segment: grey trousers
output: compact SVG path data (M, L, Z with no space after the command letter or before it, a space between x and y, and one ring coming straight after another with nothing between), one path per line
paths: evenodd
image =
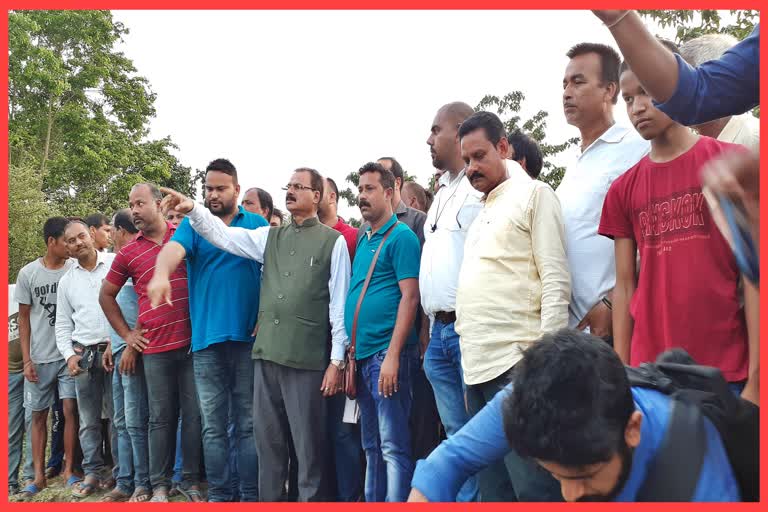
M326 424L326 401L320 390L325 371L300 370L263 360L254 360L254 387L253 420L254 436L259 462L259 496L261 501L274 502L280 499L283 489L288 460L288 434L293 438L298 464L298 500L302 502L324 500L322 476L327 445Z

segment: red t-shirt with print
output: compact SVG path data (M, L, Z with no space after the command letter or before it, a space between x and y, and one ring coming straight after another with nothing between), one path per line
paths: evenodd
M682 347L700 364L719 368L729 382L746 380L748 372L748 348L745 318L738 291L740 273L730 247L716 226L702 192L700 173L704 164L726 150L738 149L743 147L702 136L690 150L669 162L655 163L647 156L612 183L604 202L599 233L610 238L630 238L636 242L640 257L640 269L637 287L630 304L630 313L635 320L631 342L630 365L636 366L644 362L653 362L660 353L674 347Z

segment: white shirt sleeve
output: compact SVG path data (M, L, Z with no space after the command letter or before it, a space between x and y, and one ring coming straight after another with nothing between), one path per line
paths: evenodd
M332 336L331 360L344 360L345 349L349 342L344 323L344 312L350 281L351 264L348 251L344 237L340 235L336 241L332 252L331 267L331 274L329 282L329 291L330 295L329 314Z
M265 226L255 229L247 229L240 227L227 226L221 219L213 215L208 209L197 204L188 214L191 227L215 247L240 257L251 259L263 264L265 249L270 227Z
M69 299L67 291L69 286L69 279L70 275L68 271L59 281L57 293L57 301L55 325L55 334L57 347L66 362L69 358L75 354L72 344L72 335L74 328L74 323L72 317L74 312Z

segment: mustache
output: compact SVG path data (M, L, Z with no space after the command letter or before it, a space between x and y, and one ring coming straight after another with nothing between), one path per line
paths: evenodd
M291 201L295 201L296 200L294 195L292 194L286 194L286 201L291 200Z
M371 206L369 202L364 200L360 200L362 201L359 201L359 207L363 207L364 206L369 207Z
M473 182L481 178L485 178L485 177L482 173L478 172L475 172L469 179L470 182Z

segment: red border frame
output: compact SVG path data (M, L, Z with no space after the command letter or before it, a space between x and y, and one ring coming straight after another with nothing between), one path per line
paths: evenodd
M222 10L233 9L358 9L362 10L385 9L466 9L469 3L456 0L366 0L359 2L351 0L262 0L255 2L236 0L201 1L197 0L114 0L110 1L88 0L29 0L4 2L6 12L10 9L198 9L214 8ZM155 511L200 510L307 510L335 512L345 510L413 510L417 507L428 507L434 510L460 510L507 511L516 504L404 504L316 503L310 504L288 503L254 503L212 504L170 503L160 507L151 504L49 503L7 503L7 482L2 476L0 486L2 509L11 511L34 510L80 511L88 509L132 510L150 508ZM613 503L597 504L520 504L527 511L594 510L599 507L605 510L627 509L659 512L670 511L715 511L730 510L753 511L762 510L761 504L768 501L768 478L765 466L768 450L764 435L767 430L768 413L761 412L761 470L761 503L709 504L657 504L649 503L617 504ZM596 1L536 0L535 5L538 10L630 7L692 9L715 8L759 9L766 3L759 1L736 2L729 0L716 2L687 0L670 2L652 0L607 2L603 0ZM6 229L0 229L0 260L8 261L8 147L7 142L0 149L0 159L4 162L0 177L0 196L7 199L0 202L0 216ZM2 37L0 52L0 63L3 69L2 98L6 105L8 100L8 16L0 17L0 33ZM476 10L504 9L526 9L527 2L492 0L477 0L470 5ZM768 228L764 206L761 210L761 238L767 240ZM0 418L6 417L8 409L7 396L0 392ZM7 338L0 346L0 363L4 369L7 364ZM8 445L0 441L0 460L7 459ZM0 282L8 280L8 266L0 265ZM8 297L6 293L0 293L0 310L6 310ZM768 304L764 300L760 307L761 318L768 318ZM762 179L761 194L768 197L768 179ZM7 437L6 421L0 421L1 440ZM8 133L8 118L4 115L1 120L3 132ZM768 115L761 118L761 132L766 133ZM768 138L763 137L761 153L768 151ZM762 87L760 100L768 98L768 87ZM763 250L761 262L764 269L768 260L767 252ZM761 82L766 83L766 69L761 66ZM760 359L764 368L767 358L765 349ZM761 42L761 54L766 48L766 43ZM768 372L761 370L762 378Z

